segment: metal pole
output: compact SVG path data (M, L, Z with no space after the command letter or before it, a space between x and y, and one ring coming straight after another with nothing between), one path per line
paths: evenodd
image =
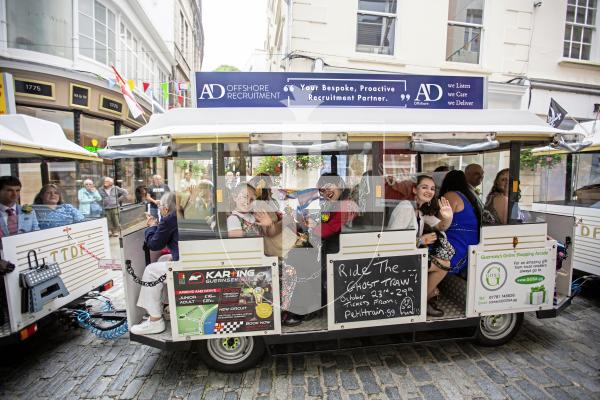
M508 224L520 223L518 212L517 213L520 194L520 164L521 142L513 142L510 143L510 155L509 178L509 188L508 217ZM513 213L513 209L516 211Z

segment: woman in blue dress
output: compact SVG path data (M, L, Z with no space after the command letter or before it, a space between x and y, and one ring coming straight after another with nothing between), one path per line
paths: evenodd
M445 176L439 194L447 199L453 211L453 218L452 223L446 231L448 241L453 245L455 252L450 264L451 269L448 274L456 274L466 278L468 270L468 246L479 244L479 234L481 223L481 212L477 200L472 192L469 188L464 172L459 170L452 170Z
M59 186L52 184L47 184L42 187L39 193L35 197L33 206L37 215L40 229L45 229L58 227L83 221L85 218L81 212L70 204L66 204L62 202L62 197Z

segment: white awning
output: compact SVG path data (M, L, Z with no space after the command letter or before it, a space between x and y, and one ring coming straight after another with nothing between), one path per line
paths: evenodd
M383 137L387 135L411 137L414 133L457 133L464 134L464 139L468 139L470 134L492 132L498 139L537 140L541 138L551 138L556 134L565 132L551 127L532 112L520 110L436 110L358 107L354 108L283 108L176 108L159 115L153 115L149 123L131 134L108 138L108 146L114 148L165 143L170 140L211 141L240 141L253 133L289 133L293 132L310 133L344 132L348 134L349 138L366 137L370 135Z
M25 115L16 114L0 115L0 154L3 158L10 157L20 158L37 156L87 160L94 161L102 161L98 156L76 144L69 140L65 135L61 127L56 123Z
M581 150L581 152L595 152L600 151L600 119L595 121L590 121L581 123L575 126L572 131L566 131L566 133L574 133L583 135L585 139L591 141L590 145ZM560 149L558 149L548 146L533 149L533 154L537 155L556 154L567 153L567 151Z

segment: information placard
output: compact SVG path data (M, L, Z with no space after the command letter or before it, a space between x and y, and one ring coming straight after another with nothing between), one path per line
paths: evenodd
M172 276L173 283L174 309L171 307L173 337L178 339L190 337L241 336L276 333L280 330L277 285L273 285L273 267L267 266L258 267L237 267L173 271Z
M422 316L422 275L423 257L420 253L411 255L338 260L333 260L333 318L329 321L337 328L384 325L398 322L397 318L408 319L412 318L415 323L415 317Z
M555 264L555 251L549 248L530 249L483 252L477 254L477 261L475 289L475 312L479 313L494 312L507 312L530 311L551 308L553 303Z

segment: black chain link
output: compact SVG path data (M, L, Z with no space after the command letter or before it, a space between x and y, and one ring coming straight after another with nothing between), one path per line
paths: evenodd
M166 274L163 275L159 277L156 281L150 282L144 281L139 278L135 273L130 263L127 263L126 269L129 274L131 275L134 282L142 286L149 287L153 287L165 281L166 279Z

